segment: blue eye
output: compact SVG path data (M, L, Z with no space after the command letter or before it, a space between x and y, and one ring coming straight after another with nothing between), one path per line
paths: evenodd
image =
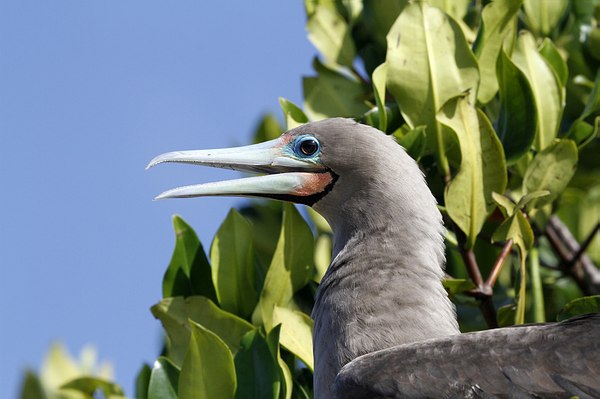
M294 147L295 151L297 155L305 157L309 157L315 155L320 149L320 145L318 141L314 137L310 136L305 136L298 139Z

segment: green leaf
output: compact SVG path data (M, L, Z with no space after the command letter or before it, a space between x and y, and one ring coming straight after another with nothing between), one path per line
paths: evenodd
M441 9L452 17L457 20L462 20L466 13L467 13L468 7L472 0L430 0L431 5Z
M550 1L546 0L524 0L524 9L528 25L534 31L539 34L546 36L550 34L564 14L568 6L569 2L568 0L554 0Z
M549 38L545 38L539 51L542 56L550 66L555 73L560 83L561 87L566 86L568 78L569 73L567 64L554 44Z
M309 121L308 118L300 108L290 101L280 96L279 100L280 106L284 113L286 124L287 131L289 130L306 123Z
M210 399L215 398L230 399L234 398L236 387L236 373L232 354L225 342L214 333L200 325L190 321L191 337L188 350L179 375L178 392L180 399Z
M600 312L600 295L592 295L594 296L589 296L578 298L570 302L561 310L557 316L557 320L560 321L579 315L590 313Z
M292 310L286 308L275 306L273 313L273 325L281 324L281 332L280 341L283 346L303 361L310 370L314 372L314 364L312 338L312 333L313 323L309 316L301 312Z
M148 399L178 399L177 393L179 378L179 369L165 357L159 357L155 362L151 372L150 380L148 390Z
M163 297L181 296L202 295L216 301L216 295L211 276L211 269L201 244L194 230L179 216L175 215L173 221L176 237L176 243L172 258L163 280Z
M533 231L529 223L522 212L520 210L516 209L514 213L505 220L497 229L494 233L492 239L493 242L504 242L512 239L519 249L522 256L524 258L528 250L533 246L534 238Z
M525 195L518 201L517 206L519 209L523 209L532 201L536 199L545 197L551 194L550 193L550 192L546 190L542 190L538 191L535 191Z
M423 126L418 126L406 132L402 129L398 129L394 132L394 136L397 140L400 145L405 148L407 152L413 159L418 160L424 155L426 148L427 141L426 136L426 127L422 125Z
M551 193L544 197L533 200L530 204L530 208L539 208L550 203L560 195L571 179L577 166L578 156L577 148L573 140L563 139L556 141L544 150L537 154L529 165L525 174L523 181L523 192L527 194L539 191L547 191Z
M386 36L399 15L408 4L408 0L379 0L377 1L371 1L363 2L363 18L359 20L364 27L364 32L369 35L373 43L376 47L381 48L385 51L386 43Z
M324 6L317 4L308 18L307 27L309 39L313 44L329 62L347 66L352 66L356 52L354 44L352 41L350 29L345 20L338 14L334 8Z
M280 392L280 399L291 399L293 388L293 382L292 375L287 365L280 355L280 345L279 341L280 339L281 325L277 325L272 330L268 332L266 339L268 345L272 355L276 359L279 366L280 376L280 380L282 383L282 388Z
M443 281L444 288L448 291L448 293L453 295L460 294L475 288L474 284L471 280L465 279L446 278Z
M492 196L493 192L504 192L507 180L502 147L489 122L483 113L478 111L468 103L466 97L460 97L448 103L438 116L438 120L453 131L458 138L461 155L461 162L459 170L448 186L445 195L445 202L448 213L452 219L467 236L467 247L472 248L476 238L482 227L487 216L495 207Z
M268 114L263 116L254 133L254 143L259 143L270 140L278 138L283 132L282 128L276 118L272 114Z
M283 203L278 201L254 201L239 209L240 213L252 224L254 254L256 259L255 266L255 277L256 291L260 292L263 286L264 280L275 249L279 235L279 231L281 224Z
M534 142L536 149L542 150L548 146L556 136L559 126L562 113L562 94L557 79L549 65L545 62L544 58L538 53L533 36L529 32L524 32L519 35L512 57L514 64L526 75L533 93L535 106L537 110L536 116L537 122L536 136Z
M594 85L592 90L587 99L585 107L579 119L584 119L588 117L598 113L600 110L600 70L598 70L596 74Z
M500 96L500 111L497 123L497 132L503 146L507 164L514 164L524 154L528 151L534 140L537 128L537 112L533 92L525 74L519 70L502 50L497 65L497 72Z
M318 120L330 117L356 117L361 115L369 109L364 101L365 93L363 87L359 82L326 67L316 57L313 62L313 66L317 73L317 77L306 77L303 79L304 101L304 105L307 114L313 120Z
M212 278L220 305L222 309L241 316L245 318L251 314L257 302L257 293L255 287L254 258L253 253L252 228L248 221L234 209L231 209L215 236L211 248L210 254L212 265Z
M372 78L373 90L378 112L379 118L379 130L385 132L387 128L387 112L385 104L386 91L387 69L387 63L382 63L373 71Z
M148 364L144 363L140 369L137 375L135 382L135 399L148 399L149 386L151 375L152 370Z
M509 304L503 306L498 309L497 316L499 327L506 327L511 326L515 324L516 306L515 304Z
M594 138L598 137L600 130L600 116L595 118L593 126L588 123L584 121L579 119L574 122L568 132L566 136L574 141L577 145L579 149L584 147L591 142Z
M517 299L515 314L515 324L523 324L525 316L526 286L526 264L527 252L532 248L534 241L534 235L531 227L521 210L515 208L515 212L510 216L497 228L492 237L492 242L507 241L511 238L519 250L520 256L520 274L519 289Z
M293 301L293 295L308 282L313 272L314 239L310 228L294 206L290 204L285 204L282 225L276 249L267 274L258 304L252 317L253 323L257 325L264 324L266 330L270 330L273 326L272 319L273 306L286 306Z
M428 149L436 155L438 166L443 175L448 175L449 169L445 154L441 127L435 117L447 101L468 92L471 97L475 95L479 79L479 74L476 61L459 26L439 9L420 2L407 5L387 34L387 87L397 101L403 116L411 127L427 125Z
M162 300L151 308L152 314L161 321L169 339L168 352L169 357L178 367L182 364L188 345L190 337L190 327L187 320L191 320L209 329L218 335L229 347L234 354L239 348L241 337L247 332L254 328L251 324L236 316L219 308L207 298L199 296L184 298L180 297L168 298Z
M513 41L516 33L517 15L523 0L506 0L504 1L494 1L489 3L483 8L481 16L482 21L477 38L474 44L474 52L477 58L481 76L481 80L477 96L478 103L486 104L494 97L498 90L498 82L496 72L496 66L498 57L502 48L503 43L508 40Z
M312 279L318 284L322 278L325 274L331 262L332 250L333 245L331 236L327 234L321 234L317 239L315 243L315 249L314 254L315 274Z
M512 200L505 196L496 192L492 192L492 197L505 217L512 216L516 208L516 204Z
M38 377L33 371L27 370L20 389L19 399L47 399L47 396Z
M105 397L114 397L116 396L124 398L124 393L121 387L116 384L106 380L95 377L86 376L82 377L79 377L64 384L59 388L62 389L76 390L90 397L94 396L94 393L99 390L102 391Z
M279 366L276 359L271 352L266 340L260 335L259 331L255 329L248 332L242 339L242 347L235 357L234 361L236 372L237 384L236 399L269 398L278 399L281 387L280 374Z

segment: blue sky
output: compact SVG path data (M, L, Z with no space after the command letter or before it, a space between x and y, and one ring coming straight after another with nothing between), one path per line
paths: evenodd
M301 75L310 74L311 58L317 53L305 37L303 5L300 1L209 2L193 1L37 1L22 0L0 2L0 205L3 213L0 225L0 299L3 305L0 329L0 398L16 397L21 374L26 366L38 367L51 343L59 339L75 354L88 342L98 347L100 357L115 364L117 380L131 396L134 377L143 361L152 362L159 352L160 327L148 308L160 299L162 275L168 263L174 243L170 215L180 214L196 229L206 249L229 207L243 200L237 199L211 199L152 201L154 195L173 186L236 177L225 171L181 165L168 165L148 171L143 168L154 155L171 150L221 147L248 143L261 113L270 111L280 115L277 99L280 95L301 104Z

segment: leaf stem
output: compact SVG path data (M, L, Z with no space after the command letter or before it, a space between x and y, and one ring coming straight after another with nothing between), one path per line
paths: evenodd
M545 322L545 309L543 291L540 273L540 267L539 252L538 248L534 247L529 252L530 269L533 306L533 321L537 323Z

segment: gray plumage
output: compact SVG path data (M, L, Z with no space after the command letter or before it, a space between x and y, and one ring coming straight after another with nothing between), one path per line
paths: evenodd
M280 175L249 181L238 186L236 181L185 187L164 192L159 198L210 195L264 196L308 204L326 218L334 232L333 260L321 282L312 314L314 320L315 398L416 398L571 397L600 397L600 316L596 314L556 324L517 327L464 334L459 333L454 307L442 285L444 262L443 229L441 215L417 165L394 140L375 129L341 117L307 124L285 133L281 139L265 144L274 151L273 160L267 160L263 149L253 165L246 154L254 149L168 153L157 157L150 165L165 162L192 162L213 166L264 171ZM296 149L305 136L316 138L320 144L320 153L306 157ZM239 163L235 162L236 151L244 151ZM257 187L256 192L247 191L247 187ZM269 192L268 184L278 185ZM308 188L322 190L307 193Z

